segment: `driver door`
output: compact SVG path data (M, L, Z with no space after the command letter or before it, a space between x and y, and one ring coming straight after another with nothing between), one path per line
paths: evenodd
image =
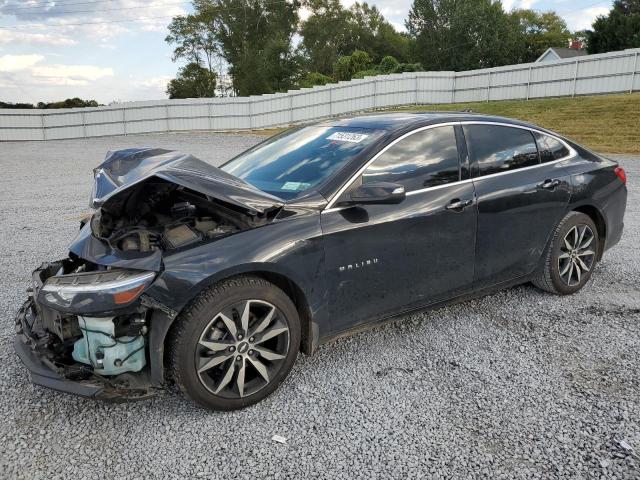
M470 289L473 283L475 239L477 216L473 183L469 179L466 154L461 162L456 137L456 127L447 125L419 129L400 138L384 149L341 196L336 203L336 207L323 211L321 220L325 247L325 277L329 286L328 300L331 304L333 332L338 332L383 317L450 298ZM380 181L396 183L405 187L406 197L400 204L373 204L339 207L340 202L350 198L350 192L363 183Z

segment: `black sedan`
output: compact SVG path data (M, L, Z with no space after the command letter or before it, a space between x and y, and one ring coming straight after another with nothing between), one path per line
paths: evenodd
M16 317L16 351L31 372L33 383L88 397L118 400L142 399L173 382L192 399L211 409L228 410L249 406L273 392L290 371L299 351L311 354L320 344L359 328L411 311L440 305L526 282L555 294L571 294L583 288L604 252L620 240L626 203L625 173L616 163L548 130L509 119L458 113L364 115L297 128L268 139L217 168L190 155L159 149L135 149L112 152L96 170L91 205L94 210L70 245L68 258L44 264L34 272L29 298Z

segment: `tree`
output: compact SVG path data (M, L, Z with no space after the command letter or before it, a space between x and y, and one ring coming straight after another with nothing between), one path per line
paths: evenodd
M382 73L394 73L400 64L397 59L392 56L386 56L380 61L379 68Z
M216 80L216 74L208 69L203 67L197 63L191 62L179 70L177 77L169 82L166 91L170 99L183 98L202 98L215 96Z
M97 107L101 105L97 101L93 100L84 100L77 97L73 97L75 98L70 98L63 101L53 102L48 103L42 102L38 102L37 107L39 109L49 109L72 108Z
M352 49L366 51L375 63L379 62L383 57L389 55L407 61L409 54L409 37L400 33L385 19L376 6L370 6L366 3L355 2L350 9L349 26L352 39Z
M407 35L397 32L391 24L386 21L378 9L365 3L354 3L349 10L344 8L339 0L305 0L304 6L312 13L301 25L300 34L302 38L300 51L309 69L328 75L332 73L335 64L340 56L348 56L357 49L367 53L376 64L386 55L391 55L404 61L409 60L410 44L411 40Z
M500 2L491 0L414 0L409 16L405 24L410 36L415 40L413 56L429 70L466 70L503 65L517 62L521 56L524 47L519 25L516 18L505 13Z
M317 85L324 85L328 83L332 82L332 78L317 72L309 72L299 81L298 86L304 88L308 88Z
M239 95L259 94L285 90L293 85L293 80L297 70L297 59L293 52L292 38L297 28L299 4L297 0L290 2L275 2L271 0L195 0L194 5L196 12L206 18L220 46L222 55L229 65L229 72L232 77L234 88Z
M640 0L616 0L611 11L607 17L601 16L597 18L593 25L593 30L587 32L587 48L589 53L602 53L630 48L640 47Z
M368 70L372 63L372 59L367 52L356 50L351 55L339 57L334 67L334 76L338 81L343 80L351 80L357 72Z
M332 73L333 67L339 56L346 55L352 51L352 37L350 29L350 13L342 7L340 0L305 0L304 6L312 13L302 24L300 29L302 54L305 58L309 70L327 75Z
M262 94L285 90L292 86L298 69L298 58L293 54L292 39L297 27L299 5L298 0L287 2L275 2L271 0L193 0L194 12L190 15L174 18L169 27L170 33L165 40L174 46L174 61L180 59L200 65L205 64L211 73L216 63L222 64L218 70L227 69L232 78L233 87L238 95Z
M200 65L204 62L210 71L214 71L215 58L220 56L220 46L209 17L198 11L192 15L174 17L168 27L169 33L165 39L166 42L175 46L173 54L173 61L180 59Z
M524 38L524 49L522 57L519 61L526 62L533 62L543 54L550 47L567 47L571 38L571 33L568 29L565 21L553 11L541 13L527 9L520 9L510 13L516 19L520 26L521 32Z

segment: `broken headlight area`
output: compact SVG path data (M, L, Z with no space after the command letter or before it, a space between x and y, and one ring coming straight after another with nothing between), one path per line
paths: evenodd
M228 236L256 225L257 219L220 203L208 196L170 182L155 179L133 186L110 199L94 213L90 221L92 234L97 238L109 244L112 249L127 252L149 252L175 249L196 243Z
M114 311L132 304L153 281L156 274L152 272L139 271L120 269L111 269L68 274L59 274L49 277L40 288L38 296L39 302L52 308L65 312L88 314Z
M34 272L30 298L20 311L16 319L18 340L29 349L23 349L21 357L27 365L31 364L32 377L45 378L43 385L50 386L51 378L38 372L38 367L43 364L58 385L51 388L66 389L64 382L83 382L90 385L100 385L101 396L130 399L143 398L150 394L150 375L147 363L149 322L154 310L142 304L138 297L153 280L156 273L114 269L109 269L78 260L68 259L63 261L46 264Z

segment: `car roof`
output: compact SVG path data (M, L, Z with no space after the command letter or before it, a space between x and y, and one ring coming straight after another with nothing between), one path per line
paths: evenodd
M403 129L410 126L418 127L424 125L452 122L469 121L484 121L517 125L534 128L539 128L534 125L524 122L508 118L482 114L478 114L471 112L418 112L406 111L408 112L384 113L375 113L348 117L344 117L329 121L321 122L322 125L351 128L362 128L392 131Z

